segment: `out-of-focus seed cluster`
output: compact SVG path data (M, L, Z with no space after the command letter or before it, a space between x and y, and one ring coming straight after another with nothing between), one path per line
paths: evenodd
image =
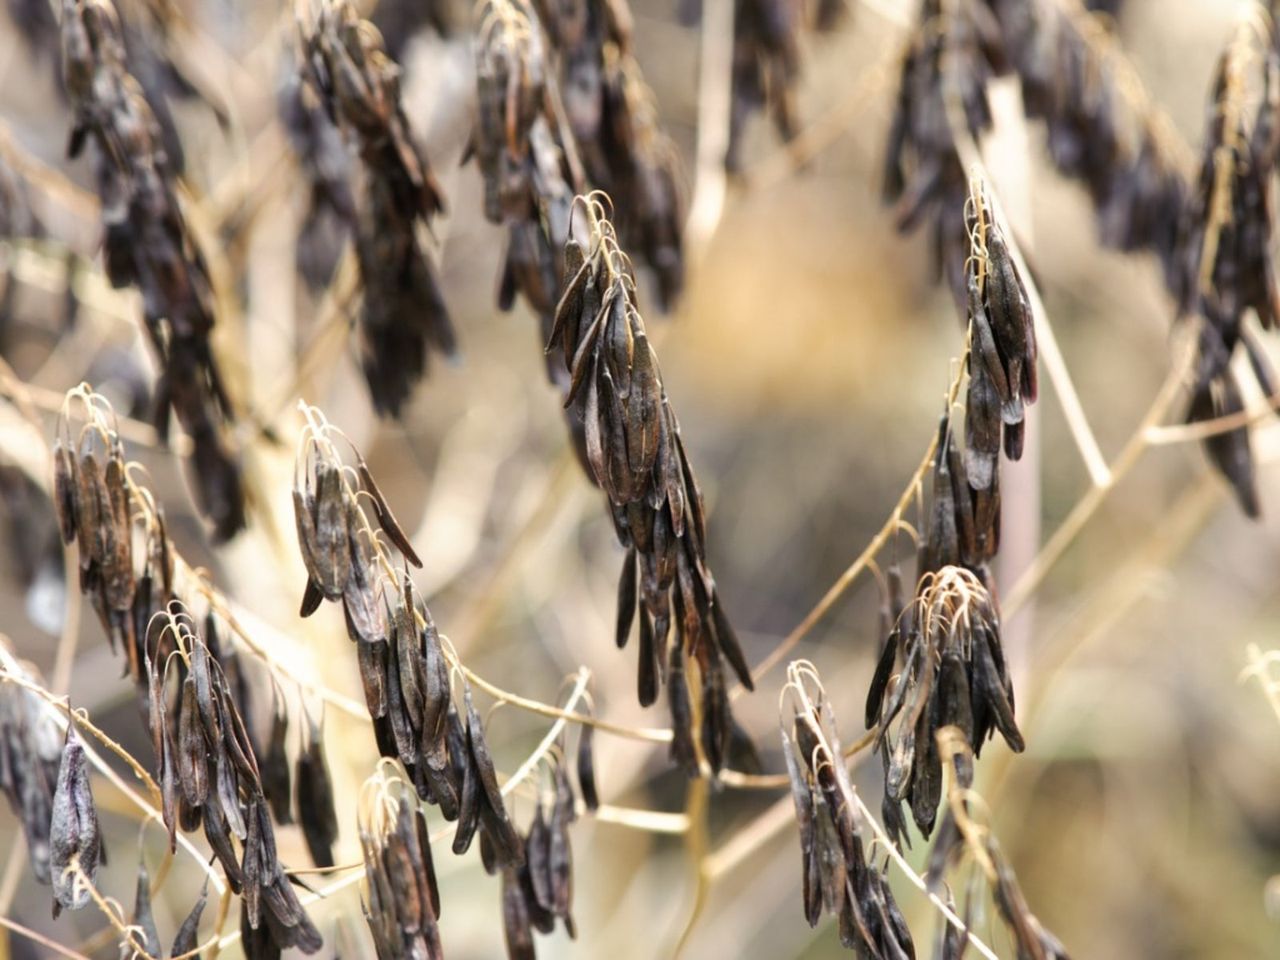
M434 215L444 210L443 196L414 141L400 96L400 67L385 54L381 33L346 0L326 0L305 36L300 121L293 129L295 138L306 144L301 155L312 178L313 190L325 190L327 208L337 217L350 214L342 208L346 201L333 187L332 145L324 142L325 129L317 119L305 119L312 88L333 122L355 143L361 161L362 179L351 225L364 296L359 326L362 366L375 408L383 415L398 416L416 383L424 376L430 349L450 357L455 351L455 337L434 267L421 237Z
M705 557L706 530L703 504L637 303L635 279L598 194L576 201L591 226L584 245L572 236L565 247L566 281L547 349L560 351L571 378L566 403L582 418L590 474L608 497L616 534L627 551L619 586L617 643L624 647L639 613L639 700L646 706L656 701L660 681L666 682L673 721L673 758L692 773L705 761L714 772L723 766L732 745L747 746L730 713L724 660L748 689L753 687L749 669L718 594ZM694 730L694 716L701 716L700 730Z
M215 323L215 303L207 266L187 224L179 202L174 172L154 115L138 83L127 68L118 18L110 0L63 0L62 20L64 84L76 110L68 154L77 157L88 142L94 142L95 171L105 233L103 242L106 272L114 287L136 286L142 294L145 325L161 370L156 389L156 426L161 437L166 436L171 409L194 444L187 471L200 508L222 540L244 527L244 495L239 464L230 444L227 428L234 414L209 340Z
M448 820L458 822L454 852L466 852L478 828L483 830L500 864L517 864L522 856L520 840L507 814L468 681L461 675L462 700L452 690L455 672L428 609L416 594L407 572L408 564L421 565L361 457L354 468L344 463L335 444L340 436L314 408L305 408L308 424L301 443L296 468L294 498L299 545L309 577L301 613L306 617L326 599L342 602L348 634L357 647L359 669L379 751L383 757L399 759L421 798L437 806ZM364 510L359 493L370 503L378 525L403 557L405 572L398 574Z
M1272 253L1274 206L1274 173L1280 141L1280 53L1274 32L1266 45L1257 44L1252 30L1244 27L1219 60L1209 107L1202 166L1187 212L1178 290L1183 312L1201 317L1198 360L1188 420L1193 422L1241 413L1245 406L1230 363L1242 343L1262 393L1273 398L1278 387L1268 359L1245 322L1250 313L1264 330L1274 327L1280 317L1280 299ZM1207 437L1204 446L1212 463L1229 481L1243 510L1251 517L1260 512L1248 425ZM1258 90L1261 95L1256 108L1250 108Z
M944 892L946 875L956 871L965 859L973 860L975 868L989 883L998 913L1007 927L1016 949L1017 960L1070 960L1066 949L1030 910L1011 865L991 829L977 821L976 814L982 807L972 790L971 775L973 757L966 733L949 725L936 731L936 747L944 764L953 771L948 790L946 811L929 856L926 880L931 891L938 893ZM967 945L967 934L949 928L942 940L937 960L961 960ZM971 901L965 908L965 918L972 917Z
M554 76L550 76L545 36L535 11L522 0L487 0L477 8L476 56L478 113L470 147L484 180L484 213L488 221L506 226L508 236L498 293L499 308L509 310L519 293L539 319L541 341L546 342L559 294L562 272L561 247L568 234L570 209L574 192L584 178L574 144L560 137L548 100L559 96ZM558 372L549 362L548 374L555 382Z
M559 54L560 82L567 122L591 187L607 192L616 203L618 231L629 248L654 271L660 308L671 310L683 287L684 269L682 233L685 210L678 151L657 122L653 94L645 83L632 49L632 16L625 0L570 0L562 2L538 1L536 7L552 48Z
M0 790L7 798L14 816L21 825L33 876L38 882L48 885L52 879L50 860L50 829L53 795L57 783L63 738L46 705L36 694L15 683L0 683ZM28 669L24 669L24 679L38 683L38 677Z
M968 2L948 6L940 0L925 0L903 61L885 159L883 186L885 200L896 204L897 229L907 233L929 219L933 222L932 244L936 271L962 299L965 293L964 275L968 246L964 213L968 178L957 152L953 124L963 124L975 141L993 122L985 86L991 77L1003 71L1005 59L999 28L991 11L980 3Z
M794 702L789 735L786 715L780 718L782 746L795 808L801 844L804 913L811 927L817 925L824 910L838 915L841 944L868 958L914 958L915 952L910 932L881 870L870 861L862 843L865 820L859 809L836 728L834 713L815 668L805 660L791 663L784 693Z
M1114 49L1115 42L1103 20L1077 4L1043 0L986 0L999 22L1012 69L1018 74L1026 116L1045 120L1049 156L1061 174L1083 182L1098 215L1100 239L1109 246L1126 251L1146 249L1156 253L1170 279L1176 271L1180 221L1188 193L1186 153L1166 117L1152 108L1131 68Z
M296 244L295 263L298 272L312 292L324 290L332 278L343 249L357 222L356 200L352 185L354 174L352 158L336 122L321 99L319 91L306 74L292 69L286 77L278 96L278 109L291 146L306 179L307 194L306 209Z

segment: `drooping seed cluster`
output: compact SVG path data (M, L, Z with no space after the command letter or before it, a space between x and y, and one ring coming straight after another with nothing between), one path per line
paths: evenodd
M899 958L915 956L910 932L881 870L869 861L863 845L864 818L859 810L836 729L834 713L814 667L803 660L790 664L785 692L791 694L795 705L789 734L785 715L780 720L782 745L798 823L802 857L804 915L812 927L817 925L823 911L838 914L841 943L866 958Z
M997 483L998 459L1002 444L1008 459L1019 460L1023 449L1025 408L1036 401L1038 391L1037 352L1034 319L1025 287L1012 258L1001 227L994 221L981 183L972 182L965 217L972 253L966 262L965 279L970 337L968 365L969 379L966 402L964 463L968 484L975 491L986 491Z
M34 693L15 683L0 683L0 790L7 798L14 816L22 828L32 874L40 884L51 884L50 826L52 815L52 799L57 784L63 739L45 703ZM38 679L29 668L23 667L24 678L33 682Z
M132 465L127 462L109 402L86 384L67 392L53 448L54 474L53 497L63 543L78 545L81 592L89 598L114 650L124 652L127 672L142 695L148 682L144 663L149 645L156 645L154 620L176 601L189 610L204 610L205 640L221 663L242 715L250 716L250 683L233 644L218 641L234 632L226 616L226 602L177 555L167 534L164 512L149 490L134 480ZM79 404L86 422L77 435L72 434L72 409Z
M76 112L68 149L70 156L78 156L88 142L94 142L95 171L104 227L104 257L107 276L115 287L135 286L142 295L145 326L161 370L156 387L156 428L161 437L167 436L170 409L194 443L187 471L201 513L212 522L218 539L229 538L244 526L244 496L239 465L226 431L234 413L209 341L215 322L215 305L208 270L179 204L174 172L153 113L127 66L118 20L110 0L63 0L62 31L64 82Z
M674 729L672 757L692 773L698 770L702 758L714 772L723 766L732 741L744 739L731 717L723 665L725 659L745 687L753 689L750 671L721 602L705 556L706 528L702 501L636 300L635 280L598 196L578 200L592 227L585 246L572 236L565 246L566 282L547 349L560 351L571 379L566 402L582 419L590 474L607 495L617 536L627 550L619 585L617 643L624 647L639 614L638 698L646 707L656 700L660 681L666 682ZM694 731L694 716L701 716L701 730Z
M684 269L682 233L685 212L679 154L658 123L653 95L645 83L632 49L632 16L625 0L573 0L553 3L539 0L536 7L551 47L559 53L565 116L589 183L612 196L618 212L617 227L625 244L654 271L660 308L671 310L683 287Z
M194 576L174 551L165 530L164 515L147 490L134 482L107 401L83 386L68 395L54 448L54 497L64 541L79 543L81 590L90 597L114 648L122 648L151 734L165 823L172 840L179 827L189 833L202 828L232 887L241 894L246 926L260 941L312 951L320 947L320 936L304 913L280 864L254 742L245 718L252 718L251 683L233 645L222 640L233 631L222 612L226 604L209 588L188 590ZM69 412L74 399L82 402L87 423L72 439ZM207 609L201 631L190 609ZM314 806L308 817L333 816Z
M974 820L980 804L974 802L971 780L965 773L972 770L973 758L967 737L955 727L945 727L937 731L936 745L945 765L954 771L948 790L946 811L929 856L926 878L929 889L937 894L944 890L946 874L955 870L967 857L972 859L989 883L998 912L1005 923L1016 948L1017 960L1070 960L1067 950L1030 910L1013 869L993 832ZM967 945L967 933L958 934L953 930L943 940L938 960L961 960ZM969 903L965 911L966 918L971 916L973 903Z
M1146 249L1156 253L1170 278L1176 271L1180 221L1189 190L1184 152L1166 117L1152 109L1130 67L1114 50L1115 41L1101 20L1076 4L1047 0L986 0L999 22L1012 69L1018 74L1026 116L1045 120L1049 156L1061 174L1083 182L1097 213L1100 238L1106 245L1125 251Z
M877 726L886 782L883 810L886 831L899 845L908 838L901 804L908 803L913 820L923 835L928 836L934 826L943 786L943 765L936 748L935 732L943 726L958 726L977 756L986 740L998 729L1012 750L1019 752L1026 746L1014 720L1013 692L1000 641L1000 622L994 599L977 576L962 567L947 565L922 577L915 599L898 613L868 695L867 726ZM902 661L899 675L891 676L895 660ZM973 779L971 766L962 776L966 785Z
M303 85L310 84L329 114L358 148L363 176L352 225L364 299L359 326L362 366L375 408L383 415L398 416L414 386L424 376L430 349L450 357L455 351L455 337L434 268L419 234L444 207L442 194L413 139L400 97L400 68L385 54L381 34L346 0L326 0L304 40Z
M186 832L202 830L231 887L241 897L242 926L254 932L255 942L274 944L277 949L295 946L310 954L322 946L321 936L305 913L278 857L272 822L255 749L222 668L186 611L176 609L162 629L173 641L173 654L154 658L148 650L146 665L148 677L148 721L158 767L165 822L172 836L179 825ZM170 666L178 677L177 696L171 695ZM234 838L243 852L237 859Z
M554 929L558 918L571 938L576 938L576 928L572 915L573 878L569 826L577 818L575 797L566 771L560 763L550 765L553 791L539 791L534 816L524 837L525 859L519 866L508 866L502 870L502 906L505 940L510 960L534 960L534 931L549 935Z
M361 677L380 755L400 760L421 798L438 806L446 819L458 822L454 851L466 852L478 827L485 833L501 864L517 863L521 856L520 843L504 805L485 739L482 721L473 704L469 683L462 677L462 703L452 691L453 671L429 611L415 592L406 565L421 565L360 455L356 468L344 464L334 443L337 433L314 408L306 408L308 421L297 460L294 495L299 545L309 576L301 613L307 617L326 599L342 603L349 637L356 644ZM356 492L366 493L381 531L395 544L405 562L405 571L397 576Z
M935 823L944 772L935 747L934 732L950 724L962 729L975 754L997 729L1015 752L1025 747L1014 718L1014 695L1001 644L998 603L989 564L999 548L1001 514L999 464L1001 448L1011 460L1022 456L1026 407L1037 399L1035 325L1025 288L981 181L973 180L964 213L970 252L965 262L969 340L967 359L968 381L963 450L950 409L942 419L932 461L931 490L923 513L924 529L917 556L914 596L906 602L897 563L889 569L881 614L881 653L866 700L865 726L875 729L887 779L883 812L887 831L900 844L907 835L901 804L908 803L916 826L927 836Z
M801 36L806 27L828 32L843 20L848 12L847 0L818 0L813 4L792 0L735 0L731 90L730 136L725 158L725 166L731 173L742 170L742 145L749 120L758 112L767 112L783 140L791 140L799 130L796 90L802 71ZM694 0L683 13L687 23L699 14L702 0Z
M363 909L379 960L397 960L408 957L437 960L443 957L438 925L442 909L426 820L411 785L381 768L367 783L362 793L360 834L365 880Z
M1193 422L1241 413L1245 406L1230 363L1242 344L1257 382L1268 397L1274 396L1278 385L1269 361L1245 323L1251 313L1263 329L1272 329L1280 318L1280 298L1271 251L1275 202L1273 178L1280 146L1280 54L1273 42L1258 52L1249 30L1235 39L1219 61L1210 104L1203 162L1187 214L1179 287L1181 310L1200 317L1199 353L1188 420ZM1251 517L1260 513L1249 429L1244 426L1206 438L1205 448L1213 465L1230 481L1242 509ZM1251 115L1250 69L1259 63L1261 99Z

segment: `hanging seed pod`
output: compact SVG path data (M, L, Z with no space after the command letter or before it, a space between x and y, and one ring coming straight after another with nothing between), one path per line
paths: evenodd
M160 940L153 913L151 899L150 878L144 861L140 861L136 888L135 903L132 926L141 932L140 944L151 957L159 957L161 953Z
M533 941L533 930L528 902L516 868L508 866L502 871L502 905L504 936L509 960L532 960L536 957Z
M421 957L425 960L437 960L443 956L438 927L440 901L425 821L417 805L412 785L394 774L380 770L366 785L366 790L380 797L377 802L361 810L360 829L367 893L364 910L379 958Z
M316 867L324 868L334 866L332 847L338 836L338 827L335 812L332 786L323 750L321 726L311 720L304 750L299 754L295 781L297 785L297 815L309 852Z
M199 946L200 942L198 938L199 924L208 900L208 883L207 879L201 889L200 895L179 928L172 945L170 955L175 957L190 954ZM200 954L194 954L191 960L197 960Z
M90 895L84 884L94 884L101 853L99 824L89 781L87 762L83 746L73 728L69 729L52 801L50 835L50 861L56 913L59 909L78 909L89 903Z
M580 725L575 767L579 788L586 809L593 812L599 808L599 799L595 776L593 745L593 726L589 724Z

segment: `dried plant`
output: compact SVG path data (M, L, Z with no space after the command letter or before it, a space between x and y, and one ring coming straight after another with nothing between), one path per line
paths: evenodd
M989 882L996 906L1015 944L1017 960L1070 960L1066 948L1046 929L1029 909L1011 865L990 828L978 822L977 817L984 804L971 786L972 757L966 733L951 725L936 731L936 748L951 775L947 797L947 809L929 857L928 881L931 887L940 887L946 874L956 872L964 860L971 859L976 873ZM952 938L940 955L941 960L958 960L964 953L964 937Z
M360 835L365 883L363 910L371 932L379 960L412 957L434 960L443 957L438 925L441 908L440 894L434 867L427 824L411 784L388 771L388 765L379 764L378 772L365 783L361 793Z
M63 747L56 785L52 800L49 839L51 877L53 886L55 917L61 909L79 909L88 904L90 897L88 889L94 882L99 862L105 862L96 808L90 787L84 751L74 732L69 730L66 742Z
M201 512L212 522L218 539L228 539L245 525L245 507L241 471L226 428L235 415L210 340L217 314L208 268L184 217L173 169L154 114L127 65L118 19L110 0L64 0L62 19L63 73L76 116L68 147L69 157L79 156L87 143L93 142L97 188L101 201L106 272L114 287L136 286L142 294L145 326L162 372L156 386L156 428L162 439L166 434L170 409L194 443L188 472Z
M800 927L748 942L735 921L795 882L810 926L828 920L857 956L903 960L918 950L904 916L913 885L944 920L935 957L998 956L984 940L989 915L1008 929L996 945L1025 960L1065 960L1067 950L1028 907L1059 923L1031 883L1040 843L999 845L989 824L1017 820L1011 764L1033 734L1040 764L1057 759L1044 705L1068 691L1061 665L1129 610L1215 504L1218 487L1198 481L1124 562L1071 586L1082 629L1055 630L1051 603L1027 615L1040 584L1149 449L1201 440L1249 513L1259 508L1250 426L1276 405L1274 379L1249 314L1268 329L1280 309L1270 252L1280 120L1280 47L1263 16L1251 17L1218 65L1199 178L1106 27L1076 0L925 0L901 66L884 174L903 229L929 221L939 264L967 323L938 426L882 525L796 625L750 669L709 566L705 509L641 309L639 272L653 271L658 305L670 307L684 285L683 206L677 156L638 68L637 41L625 0L480 0L470 36L412 45L399 27L385 40L350 0L305 4L277 18L264 47L299 28L302 51L273 112L253 55L226 69L238 136L193 158L192 189L178 182L180 140L158 101L181 92L183 71L220 48L169 2L144 3L136 42L106 0L64 0L62 25L11 2L36 37L62 36L78 149L93 141L98 202L6 140L0 143L0 252L6 319L19 284L56 297L74 279L84 315L38 366L23 352L0 364L0 504L19 515L45 494L53 501L68 597L48 686L0 644L0 783L25 837L30 876L53 889L55 911L94 904L107 927L80 943L21 926L16 847L0 881L0 926L51 951L89 958L111 948L144 960L241 952L254 959L330 948L334 954L434 958L474 947L442 924L442 902L475 889L436 867L434 843L478 853L510 957L525 960L561 928L587 952L601 950L600 868L617 866L600 833L574 825L589 810L600 825L678 838L689 878L669 899L687 905L685 932L670 946L648 928L630 952L781 952ZM378 413L401 413L431 351L451 352L452 333L428 249L441 194L410 130L399 53L443 89L475 70L477 99L470 153L483 180L483 212L505 235L499 306L523 299L539 319L547 363L586 473L602 492L625 557L617 591L616 644L639 634L638 696L646 707L666 688L670 723L630 727L596 705L585 665L546 703L486 681L459 654L507 658L492 629L511 576L551 522L578 524L562 471L526 501L523 450L494 470L493 513L476 520L474 552L452 569L413 576L440 541L408 534L390 507L418 494L377 471L319 409L301 403L302 423L259 412L241 438L254 481L254 529L230 552L177 551L189 515L168 501L162 436L83 383L64 397L49 388L99 334L113 346L132 309L84 258L78 220L106 222L105 278L140 291L165 400L192 435L197 503L225 538L244 514L229 402L209 346L214 316L245 296L249 354L261 343L258 315L297 290L292 271L262 296L262 269L236 257L202 258L193 237L234 233L245 209L286 208L291 178L216 175L244 131L258 159L291 142L309 195L295 262L304 283L338 312L358 293L364 370ZM1195 343L1110 463L1098 449L1024 254L989 185L976 142L991 125L988 82L1016 72L1028 117L1045 120L1051 164L1086 187L1107 246L1156 252ZM800 132L795 104L805 26L835 23L842 1L736 0L720 77L707 56L698 98L700 176L728 131L730 165L740 162L746 119L764 109L796 144L778 152L793 166L851 123L847 102ZM253 619L187 559L224 562L242 586L276 559L281 468L272 438L298 442L291 491L302 567L300 617L339 603L355 657L327 674L340 686L359 675L363 704L285 667L291 637ZM781 688L781 755L757 757L730 704L768 678L870 572L881 586L880 627L865 650L829 643L811 656L846 670L869 732L847 745L813 662L793 660ZM80 706L77 603L84 596L131 680L155 760L141 763ZM1092 484L1025 567L1041 532L1022 520L1039 471L1062 465L1026 441L1043 373ZM140 818L137 871L112 895L103 835L126 813ZM515 767L504 765L529 728L492 748L491 702L547 723ZM457 501L446 443L422 527L433 534ZM522 676L577 649L542 637L523 636L514 667ZM763 848L796 823L802 854L799 872L763 863ZM449 9L382 4L382 23L450 22ZM756 547L762 519L733 490L720 507ZM292 382L341 394L309 347ZM668 884L678 859L654 842L640 882ZM854 786L880 754L884 801L874 813ZM932 843L924 877L905 858L911 820ZM456 648L435 624L428 602L479 644ZM1252 650L1250 669L1276 706L1270 656ZM908 385L894 372L894 424L912 417ZM168 882L179 848L205 885ZM786 338L774 328L743 333L732 352ZM1240 341L1266 404L1237 380ZM669 753L679 773L648 752L614 752L612 737ZM733 306L744 286L736 274L709 295ZM724 911L699 941L690 939L708 909ZM855 499L871 502L870 470L858 473ZM766 587L789 554L760 561ZM807 519L828 522L819 504L797 499ZM60 414L51 450L41 412ZM10 540L39 526L14 516ZM601 735L608 791L596 784ZM313 866L285 866L304 844ZM1172 424L1189 391L1190 424ZM1026 472L1001 475L1028 448ZM1119 854L1142 862L1139 836ZM797 456L785 468L819 476Z
M563 272L561 249L569 229L569 212L574 192L584 177L574 144L556 133L556 119L548 102L557 98L554 75L549 73L545 38L536 12L521 0L485 0L476 10L477 35L476 52L478 114L470 148L484 179L484 214L490 222L506 225L508 237L498 294L499 308L509 311L519 293L539 319L541 343L549 336ZM547 374L555 383L559 371L549 361Z
M1116 48L1116 42L1101 19L1072 0L987 0L1000 25L1010 64L1020 79L1024 109L1029 117L1043 119L1047 127L1049 156L1061 174L1083 181L1097 212L1101 242L1124 251L1147 249L1157 254L1171 283L1178 270L1179 225L1189 192L1186 150L1166 117L1152 106L1134 72Z
M884 200L895 203L898 230L908 232L927 220L933 221L932 244L935 268L961 299L965 294L965 261L968 254L967 232L964 214L968 177L956 148L957 123L975 139L992 124L985 86L992 76L1004 71L1005 55L997 23L989 8L974 2L947 4L940 0L925 0L902 62L898 93L888 138L883 179Z
M364 178L348 229L353 232L364 297L360 320L361 362L374 406L382 414L398 417L415 384L424 376L430 349L448 357L455 353L455 337L434 267L420 235L445 205L441 191L414 141L400 95L400 69L384 52L381 33L346 0L327 0L303 38L304 60L299 97L317 95L331 119L357 146ZM336 216L349 215L332 182L337 177L317 153L331 148L315 141L320 134L314 129L301 132L304 162L312 174L312 192L323 191Z
M1266 355L1245 323L1250 313L1264 330L1272 328L1280 315L1280 294L1271 253L1274 215L1273 177L1280 140L1280 55L1270 37L1260 51L1253 31L1244 26L1219 61L1210 105L1203 163L1185 219L1179 289L1182 312L1201 317L1196 378L1187 420L1194 422L1239 414L1245 407L1230 362L1242 343L1255 377L1267 397L1276 394L1276 380ZM1260 512L1248 425L1206 438L1205 448L1213 465L1230 481L1242 509L1253 518ZM1248 114L1249 70L1257 69L1262 95L1255 115Z
M53 797L59 778L63 740L49 713L37 695L24 687L6 683L0 686L0 787L23 831L32 874L40 884L50 884L52 880L50 833ZM39 677L28 673L25 679L37 684Z
M804 660L790 664L783 695L793 698L792 734L788 736L786 717L780 718L782 746L799 828L802 857L804 912L810 926L816 926L823 910L838 915L841 944L866 957L915 957L911 934L881 871L870 862L863 843L864 827L835 726L834 712L814 666Z
M589 184L614 198L621 238L656 275L659 307L671 310L683 287L685 269L682 236L685 211L679 153L658 123L653 97L632 50L632 15L625 0L575 0L569 3L537 2L538 16L544 26L551 48L558 54L564 114Z
M660 681L666 683L673 724L672 757L692 774L705 762L716 772L723 766L732 745L745 739L731 717L723 666L725 659L746 689L755 686L740 646L721 602L705 558L706 528L703 504L636 300L635 278L599 195L575 200L590 226L584 243L571 236L565 247L566 282L547 349L561 351L571 379L565 405L575 408L584 423L586 453L592 476L607 495L618 539L628 551L619 583L617 643L625 647L639 606L638 694L642 706L655 702Z
M294 500L299 545L309 576L302 608L303 617L311 614L325 598L343 603L348 634L357 647L360 673L379 751L383 757L399 759L422 799L438 806L446 819L458 821L454 852L466 852L478 827L487 838L500 865L517 864L524 856L500 793L481 718L475 709L466 675L461 676L462 702L452 691L457 656L447 650L427 608L415 592L406 568L420 563L362 458L355 452L357 467L345 465L335 444L343 439L316 409L304 407L308 422L299 451L295 474ZM369 521L357 492L367 495L379 527L399 550L406 569L398 576L384 546Z

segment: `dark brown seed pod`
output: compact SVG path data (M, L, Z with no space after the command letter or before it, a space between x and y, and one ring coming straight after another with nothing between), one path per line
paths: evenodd
M292 777L286 746L290 718L280 702L275 702L274 697L268 747L261 764L263 792L278 823L284 825L292 823Z
M90 787L87 761L84 748L73 728L69 729L64 747L51 809L50 844L50 863L56 913L61 908L78 909L89 903L90 895L84 883L94 884L101 853L101 840L96 808Z
M586 809L593 812L599 808L599 798L595 775L593 745L593 726L589 724L582 724L579 729L579 734L575 766L579 788Z
M333 791L328 768L323 749L322 732L319 724L311 721L305 746L298 758L296 775L297 817L314 864L321 868L330 867L334 864L332 848L338 837L338 826L335 813Z
M421 568L423 564L394 515L387 501L372 475L363 457L359 456L357 466L362 487L371 496L379 525L392 541L407 561L415 567Z
M316 513L315 526L316 536L315 569L310 572L327 599L340 600L350 576L351 558L348 536L348 514L340 468L327 461L321 461L316 468Z
M512 960L534 960L533 932L527 903L517 872L517 868L508 866L502 872L502 903L504 934L508 957Z
M68 545L76 538L78 526L77 506L78 494L74 459L71 452L63 443L60 437L55 440L52 451L54 471L54 503L58 517L60 533L64 544Z
M169 955L174 956L192 955L192 960L198 960L200 954L194 953L200 942L198 938L199 924L208 899L208 885L207 880L202 887L199 896L180 926L172 945Z
M183 683L178 724L177 765L179 783L187 803L194 808L202 807L208 793L208 777L207 748L196 699L194 678L189 675Z
M161 956L161 947L151 902L151 880L144 861L140 861L136 887L132 926L142 933L140 939L135 939L151 957ZM138 938L136 932L133 937Z

